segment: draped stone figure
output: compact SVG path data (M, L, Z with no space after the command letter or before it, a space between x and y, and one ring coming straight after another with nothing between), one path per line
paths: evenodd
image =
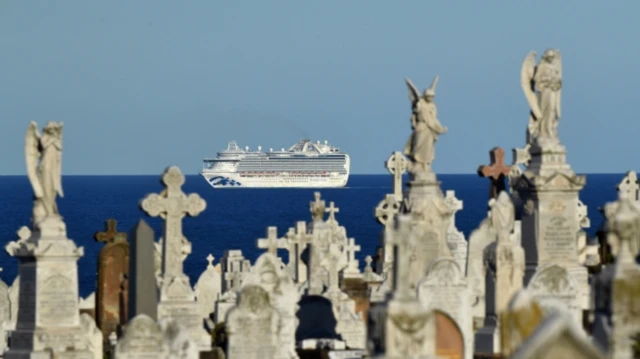
M438 136L447 132L447 127L442 126L437 117L437 108L434 102L435 91L438 80L437 75L429 88L425 90L422 96L417 89L409 79L404 79L409 89L409 96L412 106L411 126L413 131L404 149L404 153L409 158L410 162L408 170L413 180L422 180L434 177L431 166L435 156L435 146Z
M521 85L526 99L530 107L530 114L527 143L535 143L540 146L560 144L557 128L561 113L562 64L559 49L547 49L542 56L539 63L535 65L536 52L532 51L524 59L521 70Z
M27 173L30 182L34 192L34 202L32 222L36 225L46 218L51 217L59 217L59 214L56 202L56 196L64 197L61 182L62 133L63 123L56 123L50 120L44 128L42 136L38 133L37 124L31 121L26 133L25 144L25 150Z

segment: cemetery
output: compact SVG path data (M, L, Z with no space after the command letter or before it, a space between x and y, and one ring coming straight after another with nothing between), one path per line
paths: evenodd
M19 358L134 359L138 358L315 359L539 358L640 359L640 186L635 172L629 171L618 186L618 201L602 204L601 215L606 219L596 238L588 238L584 230L590 225L586 207L579 198L587 177L574 173L560 138L562 67L560 50L548 49L539 57L532 51L523 60L520 82L528 108L522 108L523 127L527 134L522 148L513 149L514 162L507 166L504 149L497 147L490 151L491 164L479 167L478 175L488 178L487 216L467 238L456 226L456 214L465 206L452 190L443 192L433 167L437 142L449 129L439 121L435 93L439 77L423 92L406 78L411 112L406 128L409 138L402 151L393 152L384 164L393 178L393 189L372 210L371 220L380 222L380 251L367 254L364 264L355 259L362 246L340 222L340 203L326 202L320 192L301 205L300 220L284 231L264 222L264 238L255 238L255 246L264 252L254 261L245 258L241 250L229 247L220 259L200 254L207 262L195 284L183 271L184 262L192 259L190 243L183 233L183 220L206 211L208 203L196 193L184 193L185 176L179 167L170 166L159 176L164 188L139 200L140 218L134 228L118 229L117 218L105 218L106 229L96 228L95 240L104 244L98 256L97 280L94 293L82 299L78 291L78 260L86 253L67 234L67 225L55 202L62 194L62 123L48 122L40 133L35 121L28 125L25 140L27 176L33 192L32 215L5 246L19 272L11 284L0 282L0 356L8 359ZM164 223L163 233L155 233L144 218L160 217Z

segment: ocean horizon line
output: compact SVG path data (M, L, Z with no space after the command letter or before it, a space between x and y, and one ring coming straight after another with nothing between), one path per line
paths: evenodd
M152 174L147 173L143 174L63 174L62 177L146 177L161 176L162 172ZM579 175L624 175L627 171L623 172L575 172ZM351 173L350 176L391 176L391 173ZM478 176L478 174L474 172L475 173L436 173L436 175L455 176L467 176L471 175ZM26 172L25 174L8 174L6 175L0 174L0 177L20 177L27 176ZM182 173L186 176L200 176L200 173Z

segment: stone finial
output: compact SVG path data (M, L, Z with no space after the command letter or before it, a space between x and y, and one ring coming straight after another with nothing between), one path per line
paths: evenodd
M210 252L206 258L207 262L208 260L208 264L207 267L210 268L208 267L213 267L213 262L215 258Z
M117 222L114 218L109 218L105 223L106 230L103 232L96 232L94 235L94 239L99 242L111 243L117 240L126 240L127 234L123 232L117 232Z
M372 258L370 255L367 255L365 258L365 264L366 262L365 268L365 272L367 272L368 273L373 271L372 266L373 259Z
M490 158L491 164L487 166L483 165L479 167L477 172L480 177L489 178L491 182L489 192L489 198L497 198L498 194L506 189L505 180L508 176L512 167L505 165L505 151L500 147L494 147L490 152Z
M319 192L315 192L314 195L315 200L311 202L310 203L310 211L312 215L314 222L321 221L323 221L324 217L325 209L325 201L321 199L321 193Z

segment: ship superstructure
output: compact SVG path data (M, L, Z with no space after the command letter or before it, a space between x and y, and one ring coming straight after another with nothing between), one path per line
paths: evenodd
M329 145L328 141L314 143L308 139L302 139L288 149L262 151L260 145L254 152L248 147L240 148L234 140L229 143L227 149L218 153L216 158L204 158L201 174L213 188L243 187L255 187L276 188L280 187L323 188L342 187L346 185L349 177L350 161L348 154L341 152L339 148Z

